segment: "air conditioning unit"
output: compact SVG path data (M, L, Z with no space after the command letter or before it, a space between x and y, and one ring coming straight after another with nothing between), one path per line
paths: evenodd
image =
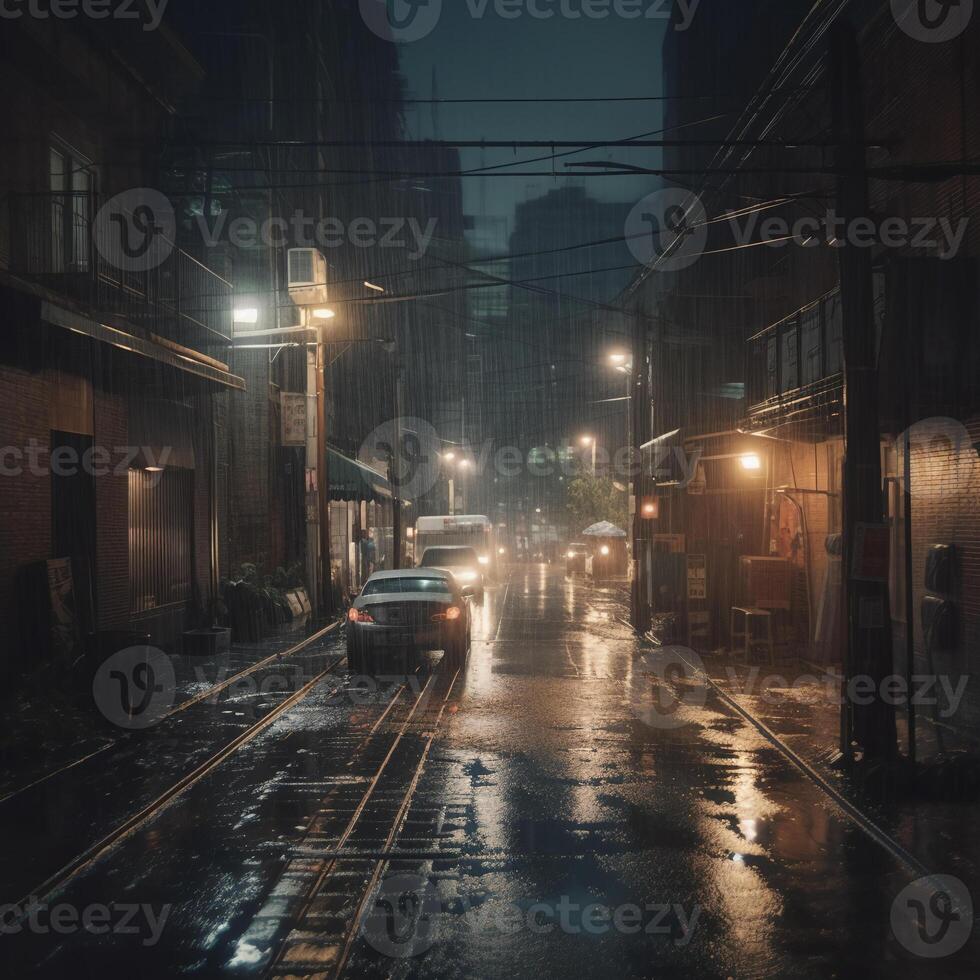
M291 300L299 307L325 304L328 299L327 276L327 261L317 248L293 248L288 250L288 288Z

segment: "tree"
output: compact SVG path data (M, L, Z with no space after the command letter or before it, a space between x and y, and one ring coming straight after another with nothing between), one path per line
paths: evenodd
M597 477L589 473L580 475L568 485L567 496L567 506L570 531L573 537L590 526L601 521L608 521L625 530L628 518L626 494L608 477Z

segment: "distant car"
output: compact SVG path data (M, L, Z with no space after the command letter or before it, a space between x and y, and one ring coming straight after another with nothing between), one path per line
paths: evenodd
M450 572L463 587L471 586L476 602L483 603L485 593L485 580L483 568L475 549L467 546L436 546L425 549L419 562L419 568L435 568Z
M577 572L585 573L586 569L586 561L590 549L585 543L573 543L569 545L566 555L566 574L571 575Z
M464 664L471 640L470 586L463 586L449 573L434 568L378 572L370 577L348 612L346 641L349 669L356 674L369 674L385 668L394 656L405 652L416 654L431 650L442 650L450 666L456 669Z

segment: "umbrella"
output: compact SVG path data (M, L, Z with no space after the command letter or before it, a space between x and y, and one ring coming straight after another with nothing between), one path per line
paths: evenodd
M585 536L612 538L627 538L626 532L606 520L593 525L581 533Z

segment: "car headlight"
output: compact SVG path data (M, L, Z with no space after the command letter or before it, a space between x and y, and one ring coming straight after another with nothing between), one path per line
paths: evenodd
M458 573L458 577L461 582L474 582L478 577L476 572L471 570Z

